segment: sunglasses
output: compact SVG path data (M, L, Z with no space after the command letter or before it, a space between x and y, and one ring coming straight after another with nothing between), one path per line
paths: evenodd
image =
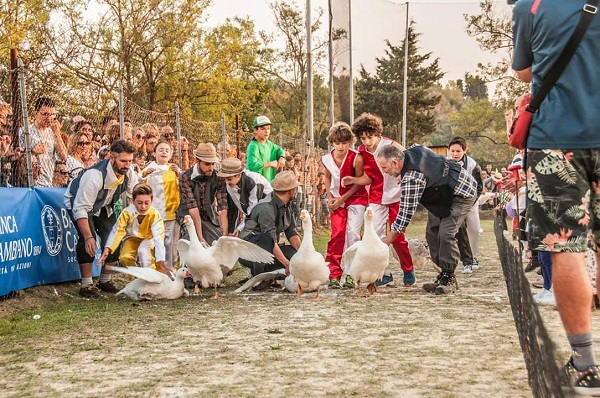
M164 136L162 137L167 138L173 138L174 136L174 134L172 133L167 133L162 135Z
M141 140L139 139L144 139L147 137L140 134L136 134L136 139Z
M54 172L56 173L60 173L62 175L69 175L69 172L67 171L61 171L57 170L57 171Z
M81 147L83 147L91 144L90 143L89 141L80 141L82 142L77 142L77 145Z

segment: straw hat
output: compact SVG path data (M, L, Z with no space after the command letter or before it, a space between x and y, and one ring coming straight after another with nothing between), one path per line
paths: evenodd
M502 180L503 176L501 172L496 171L496 172L492 174L492 177L493 181L498 182Z
M213 144L209 143L201 143L193 152L195 157L199 160L209 163L215 163L221 160L217 155L216 150Z
M224 159L221 163L221 168L217 174L220 177L230 177L238 174L242 172L244 168L243 167L241 161L236 158L233 157Z
M275 177L271 182L271 185L274 191L287 191L296 188L299 184L298 180L296 176L293 171L290 170L277 173Z

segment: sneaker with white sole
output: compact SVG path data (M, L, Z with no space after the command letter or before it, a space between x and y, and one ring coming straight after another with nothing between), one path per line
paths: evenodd
M545 290L541 291L545 293L540 297L534 298L534 302L535 300L538 305L544 305L555 306L556 304L555 298L552 289L548 290L544 289Z
M462 271L462 274L471 274L473 272L472 269L472 265L470 264L465 264Z
M538 292L532 296L533 300L537 303L538 303L538 301L544 298L549 292L549 290L543 288L543 289Z
M381 279L377 279L375 282L376 287L384 287L389 286L393 287L394 285L394 279L392 274L386 275L384 274L382 278Z
M574 367L572 358L571 357L564 367L564 370L567 376L569 385L574 391L577 394L598 396L600 393L600 367L596 365L590 366L583 371L580 371Z
M474 271L479 269L480 267L477 259L473 259L473 263L471 265L471 269Z
M342 285L343 288L355 288L355 282L354 278L350 275L346 275L344 281Z

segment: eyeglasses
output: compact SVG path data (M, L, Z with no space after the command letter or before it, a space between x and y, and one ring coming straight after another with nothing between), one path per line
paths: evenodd
M56 117L57 115L57 113L43 112L41 112L40 115L44 117Z
M62 175L69 175L69 171L61 170L55 170L55 173L60 173Z
M94 131L93 128L89 127L83 127L79 129L79 131L86 132L92 132Z
M81 142L77 142L77 145L81 147L83 147L88 145L91 143L88 141L79 141Z

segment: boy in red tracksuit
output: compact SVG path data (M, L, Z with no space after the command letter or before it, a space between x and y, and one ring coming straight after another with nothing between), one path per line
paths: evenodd
M345 187L340 186L343 177L361 177L363 173L363 158L356 150L350 148L353 142L353 136L351 128L348 124L339 121L329 130L328 141L333 148L330 153L322 157L322 163L325 168L325 185L327 193L327 201L330 212L331 228L331 238L328 244L326 258L329 263L330 275L329 287L334 288L345 287L354 288L354 281L352 276L346 274L343 283L341 280L344 273L341 267L341 259L345 249L360 239L360 233L368 197L366 190L363 186L356 185Z
M354 120L352 127L353 134L362 142L358 149L363 158L365 176L361 179L353 178L345 178L342 185L358 184L363 185L368 184L369 205L374 211L374 224L378 235L383 239L386 235L386 226L394 222L398 213L400 198L400 185L397 179L383 172L377 163L377 157L382 148L388 145L392 145L404 150L400 144L393 140L383 136L383 126L380 118L368 113L364 113ZM399 259L400 265L403 272L403 286L414 286L416 281L412 259L404 233L402 233L391 243ZM393 283L393 276L388 268L381 280L376 281L376 286L385 286Z

